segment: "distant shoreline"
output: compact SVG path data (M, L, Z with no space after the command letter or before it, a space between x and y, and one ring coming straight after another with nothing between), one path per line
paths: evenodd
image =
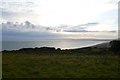
M110 47L109 46L109 42L111 41L107 42L103 42L95 44L89 46L81 47L72 48L66 49L68 48L64 49L60 48L59 49L64 50L69 50L80 49L89 47L93 48L91 47L104 48ZM30 49L39 48L43 48L41 47L26 47L26 49L29 48L27 49L32 48ZM24 48L19 48L21 49L8 50L1 50L4 51L14 51L19 50ZM57 49L59 48L54 47L52 47L53 48ZM46 46L42 46L44 47L51 48Z
M29 41L27 42L31 41L35 41L33 42L37 41L35 42L40 41L55 40L81 40L94 41L108 41L117 40L115 39L43 39L39 40L20 40L21 41L26 41L24 42ZM8 40L11 42L12 42L16 41L19 42L19 40ZM7 42L7 40L3 40L5 41L1 41L3 42Z

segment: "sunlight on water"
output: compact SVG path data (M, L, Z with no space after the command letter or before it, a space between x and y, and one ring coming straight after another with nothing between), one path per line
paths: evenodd
M95 40L97 41L93 40L76 40L78 39L74 40L75 39L71 40L73 39L68 39L66 40L63 39L59 40L48 40L34 41L3 41L3 46L2 50L14 50L23 48L27 48L42 47L52 47L64 49L69 49L78 48L90 46L102 43L106 42L108 41L99 41Z

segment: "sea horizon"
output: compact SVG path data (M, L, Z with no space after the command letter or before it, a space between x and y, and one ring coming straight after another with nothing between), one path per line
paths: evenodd
M106 43L106 42L110 42L112 40L108 39L110 40L106 39L45 39L47 40L32 41L2 41L2 51L5 50L18 50L22 48L28 48L43 47L52 47L64 49L71 49L80 48L92 46L99 44Z

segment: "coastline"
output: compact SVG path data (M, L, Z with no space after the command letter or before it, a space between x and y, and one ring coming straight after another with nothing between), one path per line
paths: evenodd
M77 46L71 46L71 47L69 46L69 48L66 47L63 47L63 48L58 46L39 46L38 44L36 44L37 42L36 41L23 41L23 42L22 41L19 43L19 41L4 41L2 45L3 47L2 47L2 51L7 50L7 51L18 50L23 48L35 48L35 47L39 47L40 48L40 47L53 47L57 49L58 48L62 49L62 50L65 50L65 49L78 49L78 48L85 48L85 47L98 47L101 46L101 47L104 47L105 46L105 47L109 47L107 46L110 41L107 40L107 41L104 41L103 39L101 43L101 40L97 40L100 41L100 42L96 42L97 43L89 44L89 45L84 45L84 46L82 45L82 46L79 46L77 45ZM18 45L20 45L24 47L20 47L15 49L13 48L13 49L11 48L14 45L14 43L19 43ZM30 47L25 47L25 46L23 46L24 45L27 43L27 44L30 43L32 46L35 43L36 45L38 45L38 46L36 46L35 45L32 47L30 46ZM9 48L7 49L4 48L6 44L8 44ZM70 40L74 40L74 39L70 39ZM15 44L15 46L17 46L17 44ZM77 39L77 41L80 41ZM58 41L58 44L60 40ZM86 40L86 41L89 41L89 40ZM71 43L74 43L74 42L71 42ZM90 41L92 41L91 39ZM95 41L97 41L96 39ZM22 44L20 44L22 42ZM33 44L31 44L33 42ZM106 45L105 43L107 43ZM39 44L39 41L38 41ZM12 46L9 45L12 45ZM80 43L78 42L78 43ZM5 43L7 43L5 44ZM85 40L85 39L84 39ZM81 40L80 40L81 41ZM94 41L94 40L93 40ZM104 41L104 42L103 41Z

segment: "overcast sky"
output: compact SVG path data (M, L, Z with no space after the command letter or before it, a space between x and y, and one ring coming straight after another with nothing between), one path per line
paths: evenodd
M52 39L71 38L77 39L86 38L112 38L117 38L117 33L118 27L117 22L118 24L118 14L117 16L118 10L118 1L120 0L4 0L0 1L0 12L2 12L0 15L1 15L0 20L1 21L0 24L3 25L3 39L8 40L18 40L16 39L22 40L26 40L33 39L33 36L35 40L43 39L47 39L52 38ZM19 35L19 39L18 37Z

